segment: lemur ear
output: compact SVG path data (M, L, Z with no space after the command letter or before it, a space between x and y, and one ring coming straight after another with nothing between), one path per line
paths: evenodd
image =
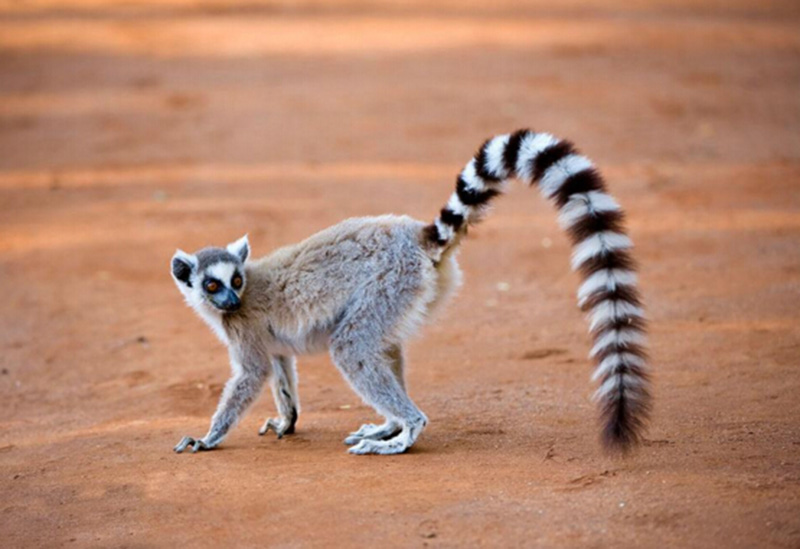
M178 249L172 258L171 265L172 274L176 281L179 281L188 286L191 287L190 278L197 265L197 260L195 256Z
M250 247L247 233L245 235L236 241L232 243L227 246L227 251L240 258L241 262L245 262L249 256L250 252Z

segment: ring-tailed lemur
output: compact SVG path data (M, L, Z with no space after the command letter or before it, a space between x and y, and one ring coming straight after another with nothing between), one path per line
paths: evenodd
M172 276L186 299L228 347L233 373L225 388L208 432L202 439L184 437L174 451L211 449L219 444L266 383L270 383L280 417L266 420L258 434L273 430L280 437L294 430L299 408L294 355L328 349L335 364L355 391L386 420L382 425L366 424L345 439L353 454L395 454L408 450L428 421L405 392L403 343L458 286L461 275L453 253L468 225L474 224L510 177L538 186L545 197L552 200L560 210L559 220L574 244L571 267L585 278L577 293L580 307L589 312L590 331L595 341L590 355L597 364L593 379L601 381L595 396L599 402L603 424L603 439L607 447L625 451L640 440L650 408L649 382L645 364L644 321L631 255L632 242L623 232L623 214L591 162L571 145L548 134L523 130L487 140L457 178L457 188L435 222L428 225L401 215L348 219L297 244L283 248L261 259L249 262L250 247L246 236L225 248L206 248L192 255L179 250L172 259Z

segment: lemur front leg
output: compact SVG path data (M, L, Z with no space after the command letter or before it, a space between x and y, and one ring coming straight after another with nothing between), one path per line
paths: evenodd
M212 418L208 433L200 440L186 435L174 448L175 452L180 453L190 446L192 452L212 449L221 443L229 431L238 421L241 415L260 393L269 372L269 367L258 365L243 365L237 360L232 358L232 368L234 373L225 386L217 409Z
M299 402L297 386L296 361L294 357L280 356L274 358L270 383L279 418L268 418L259 430L259 435L264 435L270 430L274 431L279 439L285 434L294 434L299 412Z

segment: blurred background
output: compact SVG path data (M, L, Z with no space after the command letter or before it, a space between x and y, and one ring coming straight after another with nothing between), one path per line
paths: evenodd
M299 546L359 544L469 546L797 546L800 542L800 416L798 364L800 353L800 5L792 0L351 1L0 0L0 278L4 283L0 330L0 533L8 546L156 546L176 543ZM569 247L549 205L518 187L464 243L461 260L467 277L460 298L411 348L410 392L432 421L412 453L392 459L345 456L344 435L372 418L323 355L300 360L302 412L297 436L279 441L254 436L272 401L260 401L219 451L193 456L170 453L181 435L202 435L228 373L226 351L182 302L167 270L173 250L225 244L248 232L256 257L350 216L398 213L431 220L451 192L456 174L486 137L527 126L571 139L598 164L628 214L651 318L657 409L648 441L637 457L622 461L602 457L596 438L585 325L573 302L578 278L568 272Z

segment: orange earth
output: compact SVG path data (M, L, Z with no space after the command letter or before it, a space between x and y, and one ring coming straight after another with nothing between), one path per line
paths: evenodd
M442 1L251 1L233 7L224 0L1 0L0 5L0 441L0 538L4 547L310 546L553 547L799 547L800 540L800 6L792 0ZM614 194L627 207L649 313L656 408L645 446L628 460L604 456L598 444L585 323L575 305L576 276L568 271L569 247L551 208L534 193L515 187L465 243L461 255L466 280L458 300L410 346L410 393L432 421L410 454L391 457L352 457L341 442L348 431L377 418L348 388L324 354L300 360L302 410L297 434L280 440L255 435L262 419L274 409L264 397L216 452L175 455L171 449L183 435L204 433L228 371L226 350L182 302L167 268L173 251L227 243L248 231L256 256L300 239L345 217L394 212L431 220L451 191L455 175L485 137L530 125L574 140L604 171Z

